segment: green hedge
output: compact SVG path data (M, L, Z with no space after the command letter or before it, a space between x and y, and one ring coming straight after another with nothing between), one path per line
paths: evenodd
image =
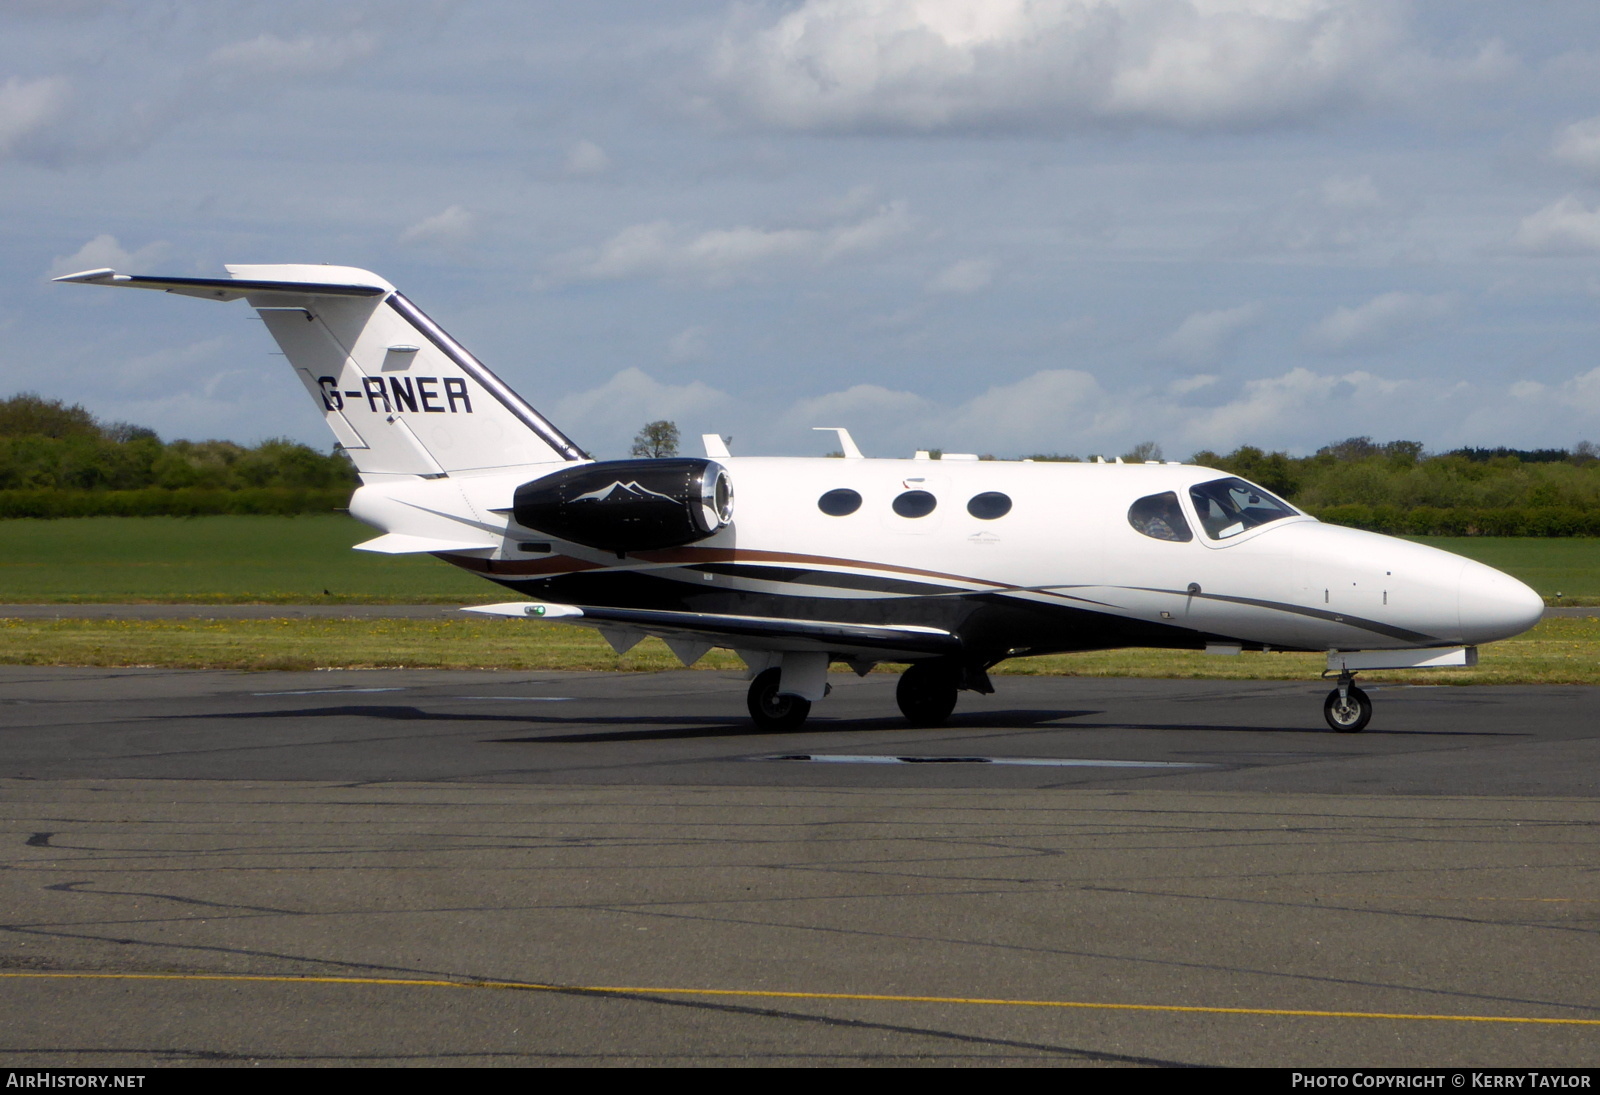
M1308 512L1326 522L1388 534L1415 535L1548 537L1600 536L1600 510L1555 506L1548 507L1450 508L1349 505L1307 508Z
M348 506L351 488L297 488L263 487L230 490L201 488L86 491L54 489L20 490L0 490L0 518L50 518L104 516L289 515L332 512Z

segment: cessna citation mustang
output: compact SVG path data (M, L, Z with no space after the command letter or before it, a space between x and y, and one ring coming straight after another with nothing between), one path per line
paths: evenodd
M349 512L383 532L360 551L432 554L530 598L468 611L593 626L621 653L654 634L690 665L713 646L733 649L750 667L749 711L758 728L796 729L827 691L827 668L838 661L863 674L879 662L910 663L897 688L898 707L915 726L937 725L950 716L959 691L993 692L987 670L1008 657L1122 647L1324 651L1337 682L1323 706L1332 729L1353 733L1367 726L1373 705L1352 680L1358 670L1473 665L1477 644L1515 636L1539 621L1543 602L1529 587L1484 565L1422 545L1321 523L1249 482L1216 470L1170 463L1086 464L863 458L846 430L837 430L845 459L736 458L711 434L703 458L595 461L382 278L363 270L326 265L229 266L226 279L126 276L104 268L56 280L148 289L223 301L245 298L258 312L361 476Z

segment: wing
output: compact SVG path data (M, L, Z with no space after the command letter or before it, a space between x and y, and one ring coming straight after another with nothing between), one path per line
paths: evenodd
M647 634L662 638L687 663L714 645L738 651L811 652L863 660L902 661L961 653L961 640L949 630L915 625L870 625L842 622L526 602L515 602L462 609L474 613L570 623L598 628L619 652L627 650Z

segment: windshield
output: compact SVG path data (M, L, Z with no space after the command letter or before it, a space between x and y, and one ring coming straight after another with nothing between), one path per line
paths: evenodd
M1190 487L1190 495L1202 527L1212 539L1226 539L1248 530L1282 518L1299 515L1297 511L1264 490L1239 478L1225 478Z

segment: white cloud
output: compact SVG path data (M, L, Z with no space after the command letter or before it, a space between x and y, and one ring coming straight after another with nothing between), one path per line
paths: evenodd
M1450 313L1456 303L1450 294L1432 295L1391 291L1356 307L1340 307L1313 326L1308 333L1308 343L1314 348L1330 353L1358 352L1376 348L1423 329Z
M864 432L875 428L894 437L905 431L894 426L928 420L935 407L930 401L914 393L893 390L871 384L859 384L846 390L801 400L784 412L777 428L791 432L822 426L840 426Z
M551 418L574 436L586 439L586 444L624 451L629 439L647 422L665 419L677 422L685 439L691 436L697 423L704 423L706 416L724 411L732 404L728 395L699 381L678 385L662 383L638 368L628 368L616 374L599 387L566 396L556 402Z
M440 213L430 216L406 228L398 237L399 244L425 244L454 247L469 243L476 235L478 223L476 215L459 205L451 205Z
M565 162L564 169L567 174L575 176L591 176L603 173L611 166L611 159L602 148L591 141L581 140L569 150Z
M1077 370L1045 370L1009 384L996 386L958 406L944 423L946 434L977 436L986 447L1001 451L1068 450L1089 438L1099 438L1131 428L1129 401L1113 399L1093 375ZM1148 408L1140 406L1137 411L1142 419Z
M1360 406L1381 403L1395 406L1395 397L1409 382L1388 380L1363 371L1337 375L1318 374L1301 366L1279 376L1246 381L1239 399L1198 412L1190 411L1182 431L1193 439L1213 439L1204 443L1232 447L1243 443L1271 445L1266 439L1282 435L1287 424L1303 432L1307 424L1315 423L1320 431L1327 431L1330 420L1337 421L1337 416L1326 412L1330 405Z
M173 382L185 378L208 398L214 398L229 385L235 383L240 372L219 370L216 363L228 360L233 340L220 336L176 347L171 347L113 362L108 375L120 390L131 393L146 393L149 398L160 399L185 384ZM223 376L235 378L225 382Z
M211 68L229 73L247 73L259 75L286 75L336 71L372 53L376 45L374 37L363 32L354 32L341 36L305 35L289 41L271 33L264 33L250 40L228 44L215 49L206 60Z
M11 76L0 89L0 156L5 156L22 147L34 137L50 129L64 115L70 89L68 81L57 77L26 81Z
M1190 314L1157 348L1161 356L1196 365L1213 363L1223 357L1246 331L1257 323L1263 312L1261 304L1252 302L1232 308Z
M668 343L668 359L673 362L685 362L703 359L706 355L708 329L703 326L691 326L671 338Z
M1369 174L1357 177L1331 177L1322 183L1320 192L1323 204L1329 209L1370 210L1383 208L1383 200Z
M724 111L784 128L933 130L998 124L1034 128L1128 121L1179 127L1234 127L1285 122L1400 91L1422 79L1446 73L1478 77L1495 71L1493 42L1478 59L1456 64L1422 56L1408 44L1397 6L1376 0L984 0L809 0L768 22L746 12L721 39L709 66Z
M1213 374L1197 374L1192 376L1177 380L1168 385L1168 392L1175 396L1182 396L1215 385L1220 378Z
M1372 242L1390 239L1402 228L1404 219L1400 208L1382 194L1370 175L1329 177L1315 187L1302 190L1283 203L1253 212L1225 239L1225 246L1250 252L1285 251L1299 253L1347 251Z
M1570 124L1562 130L1552 150L1552 157L1589 175L1600 175L1600 116Z
M1156 389L1106 386L1090 373L1076 370L1045 370L992 388L956 404L943 404L870 384L803 400L771 419L741 407L741 417L767 422L766 436L791 441L804 452L802 429L816 425L849 426L865 451L876 455L907 454L917 446L1018 455L1030 452L1115 453L1152 437L1175 457L1205 448L1227 451L1242 443L1305 452L1344 436L1417 437L1439 447L1506 435L1504 429L1568 419L1600 408L1600 369L1539 393L1525 386L1486 387L1435 378L1398 379L1362 370L1324 374L1299 366L1281 374L1247 380L1233 397L1212 405L1195 406L1184 397L1218 381L1205 373ZM1504 410L1513 391L1525 406L1518 421L1508 424Z
M1559 392L1560 401L1565 404L1570 404L1591 415L1600 411L1600 367L1575 377L1561 385Z
M165 255L168 249L167 242L158 241L132 252L125 250L113 235L102 234L93 238L72 254L54 257L48 275L54 277L95 269L112 268L121 273L150 273L144 267Z
M1518 251L1540 254L1579 254L1600 250L1600 209L1591 211L1574 195L1569 195L1528 216L1522 221L1512 239L1511 246Z
M984 258L976 258L957 261L943 270L928 283L927 288L929 292L951 294L971 294L986 288L992 283L997 267L995 260Z
M599 246L574 252L558 258L552 267L559 273L582 280L610 280L641 277L692 276L720 283L783 264L823 265L847 256L873 250L908 229L910 221L903 202L887 202L860 220L817 228L807 227L770 228L746 226L692 232L664 220L627 227Z

